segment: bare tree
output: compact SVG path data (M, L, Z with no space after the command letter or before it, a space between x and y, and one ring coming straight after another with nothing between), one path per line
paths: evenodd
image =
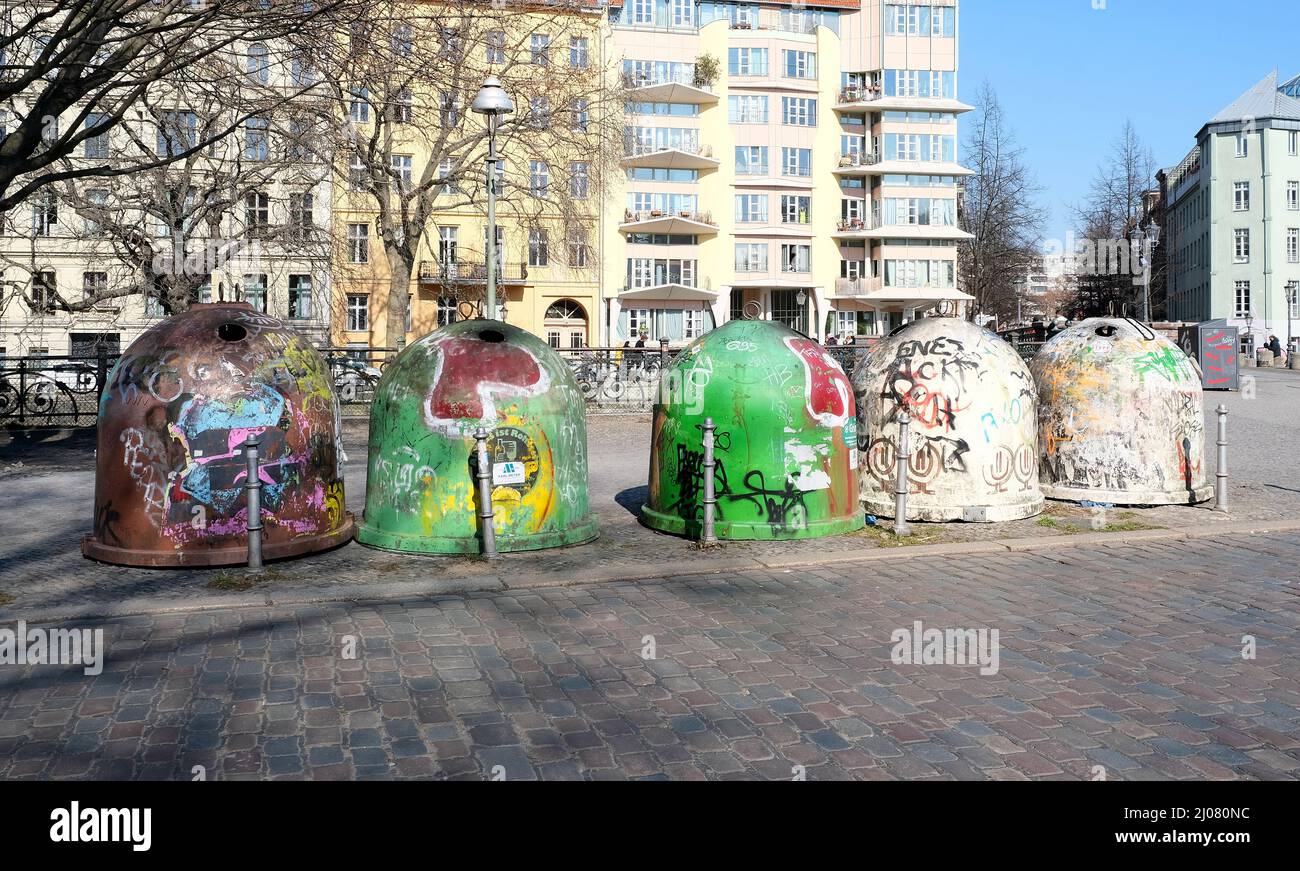
M487 132L483 119L469 111L472 100L488 74L498 75L517 108L502 119L497 132L498 150L509 162L496 181L502 223L527 229L539 245L547 228L561 228L563 239L545 239L549 258L594 268L586 240L598 221L604 180L621 155L623 92L602 62L598 27L600 10L581 0L559 0L525 7L496 3L451 2L432 4L377 0L349 28L346 39L333 39L310 47L333 91L334 109L320 120L334 124L340 209L365 218L381 244L387 281L386 318L388 342L403 345L411 280L422 257L436 265L451 292L457 292L455 269L485 265L485 244L470 243L454 253L447 245L436 251L440 218L450 213L485 208ZM370 276L373 264L360 264Z
M86 140L106 134L146 111L158 84L198 74L207 60L249 42L274 40L315 30L327 31L365 7L361 0L318 0L310 3L232 0L6 0L0 22L0 102L6 122L0 130L0 216L41 189L73 178L122 176L162 166L200 152L239 128L247 117L228 116L204 129L206 135L169 154L135 153L104 161L70 161ZM293 100L291 92L280 99Z
M1087 200L1075 210L1082 239L1076 308L1084 315L1119 314L1124 307L1135 308L1139 286L1133 277L1141 272L1136 233L1142 213L1143 192L1154 186L1155 163L1151 150L1140 139L1131 120L1126 120L1119 134L1112 143L1106 161L1098 166Z
M1042 210L1037 200L1041 191L1024 161L1024 155L1006 121L996 94L989 84L984 81L975 97L977 115L963 147L963 163L975 172L965 183L962 227L974 237L959 245L959 273L964 291L975 297L974 312L1005 317L1015 312L1016 280L1021 279L1034 261L1043 223Z
M320 97L310 92L300 59L280 43L255 41L205 55L190 66L155 82L136 98L133 117L94 137L82 139L81 148L56 163L71 170L34 195L31 224L11 220L11 237L26 238L23 245L10 244L0 258L21 267L33 280L10 286L25 294L29 311L87 311L111 300L141 294L169 314L187 309L227 264L251 272L269 271L266 265L290 257L327 266L331 253L327 229L317 217L329 204L329 152L309 104ZM87 260L114 265L112 272L93 272L113 279L67 292L42 280L43 263L50 252L83 254ZM76 171L103 162L136 166L133 173L108 177ZM212 298L234 298L217 277Z

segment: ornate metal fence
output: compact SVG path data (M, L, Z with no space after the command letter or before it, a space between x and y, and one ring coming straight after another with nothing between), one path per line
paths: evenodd
M99 396L110 368L116 357L102 353L96 357L47 356L0 359L0 427L30 428L94 426L97 417Z

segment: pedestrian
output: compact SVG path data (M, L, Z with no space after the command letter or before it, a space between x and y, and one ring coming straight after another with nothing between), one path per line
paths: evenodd
M828 337L826 344L829 346L835 346L839 344L837 336L833 334Z
M1276 335L1270 335L1265 347L1273 353L1274 357L1280 359L1282 356L1282 350L1279 339Z

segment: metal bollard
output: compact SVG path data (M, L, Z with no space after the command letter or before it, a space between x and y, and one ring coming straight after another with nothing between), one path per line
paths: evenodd
M1217 417L1217 452L1215 502L1214 510L1227 512L1228 508L1227 435L1227 421L1228 409L1222 402L1216 409Z
M259 439L250 432L243 444L246 460L246 479L245 484L247 512L247 567L249 571L257 572L263 569L262 552L262 532L263 526L260 514L260 491L262 487L260 480L259 453Z
M482 534L482 555L489 560L499 558L495 540L494 515L491 492L491 465L488 458L487 443L488 433L484 427L479 427L475 434L476 448L476 473L480 506L479 515Z
M910 417L906 412L901 412L898 417L899 427L898 445L896 451L895 517L894 531L897 536L910 536L910 530L906 518L906 501L908 486L908 461L910 457L908 433Z
M702 540L706 543L716 542L715 523L716 496L714 472L716 463L714 455L716 426L710 416L703 425L703 460L704 494L703 500L704 524Z

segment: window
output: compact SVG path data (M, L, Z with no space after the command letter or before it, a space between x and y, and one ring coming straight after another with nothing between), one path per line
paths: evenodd
M767 196L763 194L745 194L736 196L736 222L741 223L765 223L767 219Z
M807 299L803 305L799 304L798 291L791 289L771 290L771 315L773 320L799 332L806 332Z
M805 244L781 244L781 272L803 273L810 272L810 246Z
M688 339L692 339L697 338L703 334L704 330L704 311L701 309L688 309L683 311L683 338Z
M307 274L291 274L288 278L288 319L308 319L312 317L312 277Z
M266 45L261 43L254 43L247 48L246 63L246 71L249 77L261 85L269 84L269 53Z
M439 95L439 115L442 127L456 127L460 119L460 115L457 95L448 91L441 91Z
M413 314L414 302L413 295L407 294L404 324L404 331L411 332L413 328Z
M643 337L650 338L652 324L649 309L628 309L628 338Z
M654 0L631 0L631 6L632 12L631 23L636 24L654 24L655 4Z
M441 327L456 322L458 315L458 309L457 300L453 297L439 297L437 300L437 309L436 314L437 326Z
M784 59L784 75L788 78L811 79L816 78L816 56L815 52L785 49L783 53Z
M817 103L816 99L797 97L782 97L782 123L787 125L800 126L816 126L816 109Z
M675 27L689 27L694 25L694 8L695 0L671 0L672 24Z
M411 123L413 112L413 96L409 88L403 87L397 91L393 98L390 110L391 120L395 123Z
M310 120L303 118L291 118L290 123L288 145L289 159L296 161L314 161L318 158L311 145L314 134Z
M1288 131L1288 155L1295 156L1300 152L1300 131Z
M367 88L363 86L357 86L351 90L351 97L349 115L351 121L360 124L369 123L370 115L369 93Z
M411 155L393 154L390 158L390 164L393 176L397 179L400 190L404 193L409 192L413 183L413 159Z
M255 161L266 161L269 156L268 123L267 119L252 117L245 122L245 142L244 155L246 160Z
M54 311L58 303L56 272L46 270L38 273L32 279L32 295L35 311L42 313Z
M571 124L571 128L573 132L586 133L590 122L589 103L586 99L578 99L573 101L570 108Z
M444 226L439 228L439 261L444 264L452 264L457 263L458 247L458 226Z
M440 194L458 193L459 189L457 181L453 174L454 163L452 158L443 158L440 162L438 167L436 176L438 180L451 179L443 184L439 190Z
M405 22L399 22L394 26L391 36L391 45L393 53L400 57L410 57L413 50L413 33L411 25Z
M570 195L572 199L586 199L589 195L589 164L585 162L570 162Z
M1235 143L1235 156L1239 158L1248 156L1248 141L1247 134L1243 131L1237 135Z
M305 87L314 84L316 80L316 73L301 54L295 52L291 58L290 72L291 84L296 87Z
M83 142L83 153L86 158L104 159L109 157L109 135L107 131L96 135L87 137ZM101 114L90 114L85 121L85 128L89 130L109 120L109 116ZM4 132L0 130L0 137L4 137Z
M198 120L195 112L185 111L165 112L158 124L156 149L159 156L174 157L184 153L194 147L198 142L197 132Z
M782 175L806 177L811 175L811 149L782 147Z
M1236 281L1234 284L1235 295L1234 304L1234 317L1241 318L1251 316L1250 281Z
M533 159L530 163L529 182L529 193L536 197L545 197L548 191L549 183L549 167L546 162Z
M635 288L655 287L671 284L679 284L689 287L695 287L696 261L672 258L657 259L643 258L628 258L627 286Z
M1288 228L1286 231L1286 250L1287 262L1292 263L1300 263L1300 228Z
M764 243L736 243L735 248L735 271L746 273L766 273L768 269L768 245Z
M768 110L767 97L763 95L728 96L728 118L730 123L768 123Z
M369 263L369 225L365 223L349 223L348 228L348 255L350 263L359 264Z
M369 295L355 294L347 294L347 330L355 332L360 331L367 331L369 327Z
M105 188L96 188L87 190L88 210L89 214L83 217L86 231L89 235L97 235L103 232L104 226L103 219L108 200L109 191Z
M269 195L264 192L252 191L245 195L245 226L247 230L252 231L259 228L264 228L269 225Z
M369 175L368 169L361 156L355 154L351 160L349 166L349 182L352 190L357 191L363 190L366 187Z
M505 64L505 35L504 31L489 31L486 36L486 62L490 64Z
M547 331L547 341L550 347L557 349L561 347L561 335L559 331Z
M1300 319L1300 281L1290 281L1285 286L1285 291L1289 306L1289 315L1290 319Z
M1250 186L1249 182L1234 182L1234 211L1248 211L1250 207Z
M54 227L58 221L58 202L54 191L47 189L36 194L33 201L32 209L33 213L32 227L34 236L50 236Z
M810 224L810 196L803 196L781 195L781 217L782 223Z
M309 192L290 192L289 197L289 226L291 238L301 239L307 236L314 223L313 210L313 194Z
M1286 208L1289 210L1296 210L1300 209L1300 181L1288 181L1286 191Z
M546 229L531 229L529 233L529 241L528 245L530 266L544 267L549 265L549 258L548 235Z
M768 50L764 48L728 48L728 71L730 76L766 76L768 72Z
M241 289L241 300L248 303L257 311L263 313L267 313L267 276L263 274L244 274Z
M735 171L737 175L755 175L762 176L768 174L768 148L761 146L736 146L735 151Z
M530 98L530 119L534 128L540 130L546 130L550 125L550 108L549 101L546 97Z
M569 259L569 266L576 268L586 268L588 264L589 248L586 235L582 230L571 230L568 237Z
M532 64L538 66L548 66L549 60L550 36L545 34L532 34L530 41L530 59Z
M570 37L569 64L571 68L580 70L587 69L589 65L589 40L585 37Z
M100 271L88 271L83 273L83 298L89 300L98 298L108 291L108 273Z
M1249 229L1234 229L1234 263L1244 263L1249 262L1250 254L1250 246Z

